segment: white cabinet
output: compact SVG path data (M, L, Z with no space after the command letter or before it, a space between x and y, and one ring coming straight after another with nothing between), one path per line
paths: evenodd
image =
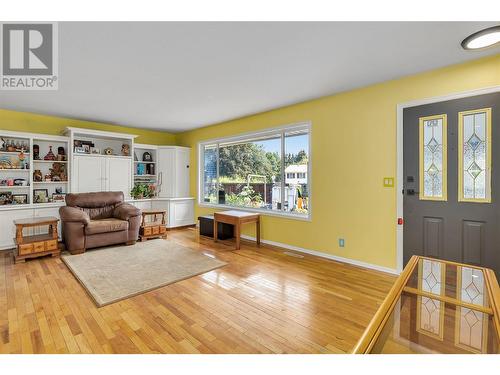
M141 210L150 210L152 209L152 205L151 201L130 201L129 203L133 205Z
M59 215L59 207L52 207L48 208L37 208L33 210L33 216L36 217L46 217L50 216L60 218ZM36 231L32 234L43 234L48 233L48 228L47 226L43 226L41 227L36 227L34 230ZM61 221L59 221L58 224L58 232L59 238L61 241L62 237L62 228Z
M13 221L17 219L24 219L34 217L42 217L53 216L59 218L59 206L54 207L44 208L37 207L35 208L17 209L5 209L0 212L0 226L2 229L0 232L0 250L15 248L14 237L15 239L15 226ZM47 233L48 228L45 226L41 227L27 228L24 230L26 235L30 235L43 234ZM61 223L59 220L58 229L59 239L61 239Z
M160 199L152 201L152 209L165 210L167 213L167 228L171 228L183 226L193 225L195 224L194 215L194 198L177 198L173 199Z
M19 219L29 218L33 216L33 208L27 209L21 209L3 210L0 213L0 227L2 228L0 232L0 249L7 249L12 248L16 245L14 244L15 232L15 226L13 223L14 220Z
M104 184L105 170L105 164L103 158L93 156L75 155L73 159L74 161L72 171L73 171L72 186L72 192L94 192L103 191L105 188Z
M132 162L131 158L127 158L85 155L74 155L72 192L80 193L89 192L112 191L122 191L127 199L130 193L132 182Z
M132 187L132 160L129 158L110 158L106 157L105 160L106 165L105 186L105 191L122 191L127 199L130 195L130 191Z
M190 148L173 146L158 147L158 167L160 188L159 197L164 198L184 198L189 197L190 187Z

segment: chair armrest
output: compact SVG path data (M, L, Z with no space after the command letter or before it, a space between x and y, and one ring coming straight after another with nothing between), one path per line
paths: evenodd
M88 225L90 221L89 215L85 212L84 211L74 207L64 206L59 208L59 212L62 222L79 222L83 224L84 225Z
M132 217L138 216L141 215L141 210L134 206L130 204L126 203L121 203L114 209L113 216L118 219L127 221Z

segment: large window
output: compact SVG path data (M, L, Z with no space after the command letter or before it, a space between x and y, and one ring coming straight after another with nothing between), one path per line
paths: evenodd
M199 148L200 156L200 204L228 206L241 208L262 210L274 213L308 218L310 214L310 151L309 147L310 129L310 124L300 124L233 138L227 138L201 143Z

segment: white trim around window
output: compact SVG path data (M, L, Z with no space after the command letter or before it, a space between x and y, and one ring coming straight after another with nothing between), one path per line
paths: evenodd
M198 197L197 202L200 207L206 207L257 212L267 216L275 216L304 221L312 221L312 175L311 171L312 167L312 123L308 121L266 129L261 131L244 133L234 136L206 140L198 143L198 171L197 175L198 193ZM204 202L204 186L202 186L204 179L204 152L205 146L212 145L219 147L219 144L236 143L255 140L261 138L271 137L277 135L281 135L282 142L281 143L282 166L281 170L282 178L282 193L285 179L284 164L284 147L285 133L302 130L308 132L308 163L307 174L308 180L307 184L308 192L308 214L299 214L283 211L258 208L235 206L224 204L210 203ZM219 174L219 154L217 151L217 177Z

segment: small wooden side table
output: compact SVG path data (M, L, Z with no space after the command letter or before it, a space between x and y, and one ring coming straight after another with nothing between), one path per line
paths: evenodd
M57 226L59 219L56 217L39 217L35 218L32 218L13 220L16 227L16 235L15 242L17 246L15 250L14 257L15 263L22 262L29 258L33 258L47 255L58 256L60 255L60 249L58 241L58 233ZM42 226L48 226L48 233L46 234L24 236L23 229L26 228L40 227Z
M234 233L236 240L236 250L240 250L240 243L241 225L248 223L256 223L256 238L257 246L260 246L260 214L256 213L240 211L230 210L231 211L215 212L214 215L214 242L217 242L218 236L217 230L218 230L218 222L234 225Z
M165 221L166 211L156 210L142 210L142 220L141 224L139 238L140 236L140 241L144 241L148 239L157 238L166 238L166 223ZM146 217L153 216L153 221L146 221ZM157 216L161 215L161 221L157 221Z

